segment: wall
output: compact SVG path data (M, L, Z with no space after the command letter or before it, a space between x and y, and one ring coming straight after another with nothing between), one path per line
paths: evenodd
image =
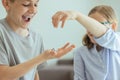
M60 27L57 29L53 28L53 26L51 22L52 21L51 18L53 14L57 11L62 10L77 10L87 15L90 9L96 5L103 4L111 5L115 10L117 14L117 16L120 12L119 7L118 8L120 1L118 0L40 0L38 10L38 14L34 17L33 21L30 25L31 28L37 32L40 32L42 35L43 36L45 49L49 49L54 48L56 49L60 47L66 43L67 42L69 42L75 44L77 48L78 47L82 45L81 43L83 35L85 34L85 30L78 22L74 21L69 21L65 23L64 29L60 28ZM6 14L6 13L2 6L1 1L0 4L0 18L4 18ZM62 59L66 59L73 58L73 55L71 51L70 53L61 58ZM47 61L51 64L55 63L58 60L56 59L52 60Z

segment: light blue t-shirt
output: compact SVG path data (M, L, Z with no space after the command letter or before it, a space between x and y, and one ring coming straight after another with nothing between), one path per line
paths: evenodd
M74 55L74 80L120 80L120 34L116 32L115 33L112 29L108 29L108 30L103 36L99 38L95 38L96 42L101 46L104 48L99 52L96 50L96 45L94 45L94 47L92 49L88 50L89 49L85 46L83 46L75 50Z
M21 63L23 63L35 57L41 53L42 53L43 49L44 49L43 46L43 42L40 34L34 32L29 29L29 36L25 37L23 37L19 35L12 30L7 23L5 19L1 19L3 20L0 20L0 64L11 66L13 66L17 65ZM26 74L17 80L34 80L35 74L37 67L35 67ZM41 65L38 67L42 66L44 65Z

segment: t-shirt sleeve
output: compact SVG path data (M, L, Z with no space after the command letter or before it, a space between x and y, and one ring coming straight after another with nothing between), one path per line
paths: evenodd
M5 50L5 46L4 46L2 41L0 37L0 65L9 65L8 58Z
M96 38L94 38L97 43L101 46L108 49L118 51L120 51L120 36L117 32L113 31L110 27L110 29L108 29L106 33L102 36L98 38L94 37Z

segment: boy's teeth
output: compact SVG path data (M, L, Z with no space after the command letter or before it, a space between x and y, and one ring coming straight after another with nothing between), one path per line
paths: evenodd
M32 18L30 16L23 16L24 20L28 21Z

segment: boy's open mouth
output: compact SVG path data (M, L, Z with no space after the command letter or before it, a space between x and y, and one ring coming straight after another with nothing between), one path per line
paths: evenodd
M25 16L23 15L22 17L25 22L30 22L30 21L32 17L30 16Z

